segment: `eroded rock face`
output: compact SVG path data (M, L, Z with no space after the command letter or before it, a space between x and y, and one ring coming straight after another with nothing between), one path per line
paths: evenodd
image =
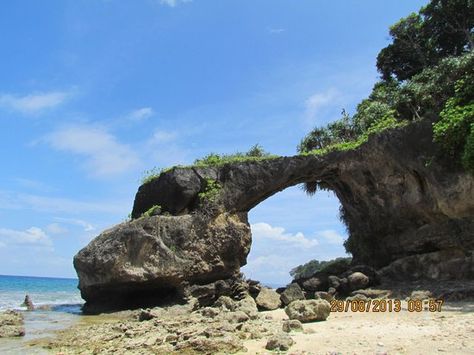
M181 293L189 285L203 285L237 275L241 266L245 265L251 242L250 228L247 221L247 212L262 201L287 187L306 182L316 182L321 187L334 191L342 204L343 218L351 235L346 244L355 262L379 268L391 265L383 275L402 277L423 260L439 261L444 267L419 269L416 277L433 279L473 277L467 263L471 263L474 246L474 178L436 158L438 149L432 142L431 122L425 121L370 137L367 143L354 150L333 152L320 156L297 156L227 164L208 168L174 168L140 187L135 199L131 221L104 232L77 255L74 262L80 281L79 287L88 304L114 302L130 303L136 301L163 299L166 294ZM139 217L156 204L169 216ZM208 200L204 198L209 180L215 182L218 188ZM312 282L308 287L312 292L332 286ZM455 273L453 265L463 271ZM338 282L348 281L344 275ZM363 273L372 279L364 270L355 270ZM397 264L398 259L407 261Z
M211 220L204 220L197 215L187 215L176 217L155 216L147 218L142 218L121 224L104 232L74 257L74 265L79 276L81 293L91 311L95 305L100 308L140 305L157 303L157 299L166 300L167 295L174 299L184 295L187 284L208 284L218 280L234 277L241 265L245 264L251 241L250 231L245 215L224 213Z

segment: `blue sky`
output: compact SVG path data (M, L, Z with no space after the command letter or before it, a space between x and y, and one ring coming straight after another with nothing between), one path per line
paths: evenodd
M144 170L188 163L210 152L228 153L247 150L257 142L274 154L293 155L300 140L311 128L338 118L343 107L352 114L357 103L368 94L378 76L375 67L376 53L388 43L388 27L402 17L420 8L426 1L402 0L334 0L330 2L303 0L222 1L218 0L5 0L0 6L0 45L2 49L0 60L0 150L2 165L0 184L0 274L75 277L71 257L102 230L126 219ZM249 276L270 283L286 283L290 268L314 258L327 259L344 255L342 243L347 234L338 219L339 202L327 191L309 198L296 186L267 199L250 212L254 243L244 272Z

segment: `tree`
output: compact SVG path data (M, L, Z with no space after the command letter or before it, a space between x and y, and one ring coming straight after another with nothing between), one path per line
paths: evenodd
M331 142L330 136L328 130L324 127L315 127L310 133L306 135L300 143L297 148L298 152L303 153L318 149L322 149L330 144Z
M255 144L255 145L251 147L247 153L245 155L249 157L262 157L269 156L270 154L264 150L262 146L258 144Z
M393 76L402 81L408 79L428 66L436 62L435 58L436 53L426 35L424 28L424 23L422 18L419 14L413 13L409 16L402 19L394 25L390 27L390 35L393 39L393 43L382 49L377 58L377 69L381 72L383 80L390 80Z
M390 78L389 80L376 83L369 97L365 99L357 106L357 110L353 118L355 131L359 134L366 132L369 128L382 119L386 118L389 115L393 115L395 105L398 100L400 89L398 82Z
M427 67L437 64L440 60L449 56L459 56L474 49L474 0L432 0L428 5L421 9L419 13L413 13L407 17L402 19L390 28L390 35L393 41L378 54L377 61L377 67L384 80L395 78L401 81L409 79Z
M338 257L338 258L327 261L312 260L302 265L297 266L290 271L290 275L295 279L308 278L312 276L317 272L322 272L334 275L338 275L346 271L350 266L352 259L351 257Z
M326 148L328 146L353 140L357 135L354 129L352 117L343 109L341 114L342 116L340 119L330 123L324 127L316 127L308 134L305 137L300 143L297 148L298 152L303 153Z
M426 32L435 45L435 49L441 57L452 56L457 56L461 55L467 51L472 51L474 48L474 35L473 31L474 23L474 0L433 0L419 12L424 16Z

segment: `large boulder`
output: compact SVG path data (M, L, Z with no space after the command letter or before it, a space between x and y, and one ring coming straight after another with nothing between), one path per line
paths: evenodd
M280 307L281 305L280 295L275 291L274 290L263 287L260 291L258 295L255 300L257 305L259 309L264 310L274 310Z
M250 246L250 227L242 215L225 213L207 220L197 215L187 215L175 217L157 216L140 218L117 226L104 232L74 257L74 265L79 277L79 287L83 298L87 301L85 309L91 312L101 311L105 308L142 306L162 300L184 298L185 289L189 285L204 285L220 280L235 277L238 273L241 265L245 265ZM204 306L214 302L213 291L226 286L217 284L209 286L197 286L191 290Z
M158 178L149 181L140 186L136 195L132 212L132 218L139 218L144 213L154 206L160 206L163 212L167 212L173 215L180 215L189 212L198 202L196 197L202 189L202 179L198 173L192 169L181 169L177 168L172 170L165 174L161 174ZM208 174L213 174L212 169L209 169Z
M324 289L326 282L317 277L313 277L306 280L302 283L302 288L306 291L318 291Z
M363 289L367 287L369 283L369 279L367 276L360 272L355 272L351 274L347 277L350 289L353 290Z
M244 313L251 319L257 319L258 317L258 309L256 304L253 298L249 295L242 299L237 302L236 306L236 310L242 311Z
M304 294L300 287L297 283L292 283L281 293L280 298L283 304L287 305L296 300L304 300L305 298Z
M295 319L301 322L305 322L320 321L326 320L330 313L330 305L327 301L320 299L316 300L298 300L291 303L285 308L285 312L290 319Z

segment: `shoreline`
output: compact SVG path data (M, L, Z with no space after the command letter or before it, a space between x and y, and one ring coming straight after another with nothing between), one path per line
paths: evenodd
M139 319L142 311L125 311L94 316L79 316L78 320L65 329L54 331L52 337L40 338L27 341L29 349L38 349L65 354L90 353L97 351L112 352L120 354L213 353L261 354L271 353L264 348L269 338L282 335L282 325L288 318L283 309L259 312L257 319L222 321L234 317L231 313L220 310L216 313L210 310L211 306L194 311L186 305L163 308L155 308L148 311L156 315L148 320ZM288 352L294 354L363 354L367 353L388 354L438 353L474 354L474 301L446 302L440 312L407 312L407 302L403 299L401 312L332 312L326 321L303 323L303 331L288 333L294 342ZM228 318L219 318L223 314Z

